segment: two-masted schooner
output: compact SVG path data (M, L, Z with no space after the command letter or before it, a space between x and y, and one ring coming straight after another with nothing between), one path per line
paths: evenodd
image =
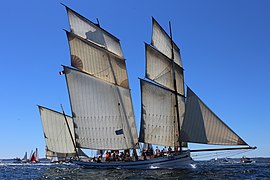
M141 121L140 132L138 137L129 85L125 60L121 47L119 39L103 29L97 24L92 22L66 6L70 28L70 32L66 31L70 50L71 63L72 67L64 66L61 74L65 74L72 112L72 118L60 113L58 119L63 120L63 115L74 123L66 123L73 133L70 133L70 140L64 140L70 146L60 152L75 153L77 148L108 151L133 150L133 156L135 156L140 143L145 143L160 146L172 147L172 151L162 156L146 158L134 158L127 161L89 161L76 158L72 162L87 168L136 168L141 169L164 168L184 168L190 165L193 161L190 154L193 150L187 150L187 143L194 143L224 145L240 145L241 147L227 149L252 148L225 124L219 117L215 115L188 86L185 94L184 79L182 61L179 49L172 39L171 27L169 36L153 17L152 20L152 39L151 44L145 44L146 64L145 79L140 79L141 91ZM45 119L50 117L46 115Z

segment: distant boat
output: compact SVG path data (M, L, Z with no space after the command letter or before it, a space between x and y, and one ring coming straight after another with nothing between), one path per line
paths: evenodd
M25 154L21 161L21 162L25 163L29 161L27 157L27 152L25 152Z
M243 156L240 160L241 163L251 163L256 162L251 159L245 156Z
M32 153L31 154L29 160L29 162L34 163L35 163L39 162L38 151L37 147L36 150Z
M119 40L114 36L100 27L100 25L92 22L66 6L70 27L70 32L66 32L70 49L71 67L64 66L60 74L65 74L71 106L73 123L70 128L75 134L70 133L70 138L73 142L73 150L80 148L95 150L104 150L114 155L123 150L127 159L118 161L114 157L105 161L91 162L76 158L73 162L86 168L118 168L141 169L154 169L158 168L169 169L179 169L189 167L193 162L189 152L243 149L256 149L251 147L232 130L216 115L205 104L188 86L185 93L183 68L180 50L172 40L171 27L169 36L153 17L152 20L152 37L151 44L145 44L146 69L145 79L140 79L141 91L141 121L139 137L138 136L127 73L126 63ZM136 154L139 147L139 143L145 143L150 145L165 146L172 148L171 152L163 156L158 156L143 159ZM237 145L242 147L231 148L188 150L188 143L193 143L223 145Z

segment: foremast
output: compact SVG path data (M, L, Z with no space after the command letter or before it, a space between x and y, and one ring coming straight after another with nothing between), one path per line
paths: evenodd
M76 146L82 148L101 150L111 150L132 149L138 147L138 139L133 108L131 98L125 61L119 40L115 37L100 27L100 25L94 23L67 7L66 8L69 18L70 32L67 32L68 41L70 49L71 61L72 68L64 66L64 73L66 78L74 122Z

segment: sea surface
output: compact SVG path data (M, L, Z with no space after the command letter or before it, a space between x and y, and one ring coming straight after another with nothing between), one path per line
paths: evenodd
M115 169L106 170L102 169L83 169L71 163L61 164L52 164L48 162L36 163L37 164L19 163L14 163L13 160L0 160L0 179L20 179L24 180L31 179L102 179L171 179L240 179L270 179L270 158L257 158L253 159L255 162L245 164L240 162L239 159L225 159L205 161L196 161L194 166L189 169L177 170L163 170L159 169L151 170L137 170Z

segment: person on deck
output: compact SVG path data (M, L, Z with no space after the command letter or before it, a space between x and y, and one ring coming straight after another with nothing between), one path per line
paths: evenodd
M156 148L156 157L159 157L160 155L160 151L157 145Z
M172 149L169 145L168 149L168 153L169 155L172 151Z
M132 158L133 156L133 161L137 161L138 159L138 157L136 149L133 149Z
M108 151L106 153L105 159L106 157L106 161L110 161L110 155Z

